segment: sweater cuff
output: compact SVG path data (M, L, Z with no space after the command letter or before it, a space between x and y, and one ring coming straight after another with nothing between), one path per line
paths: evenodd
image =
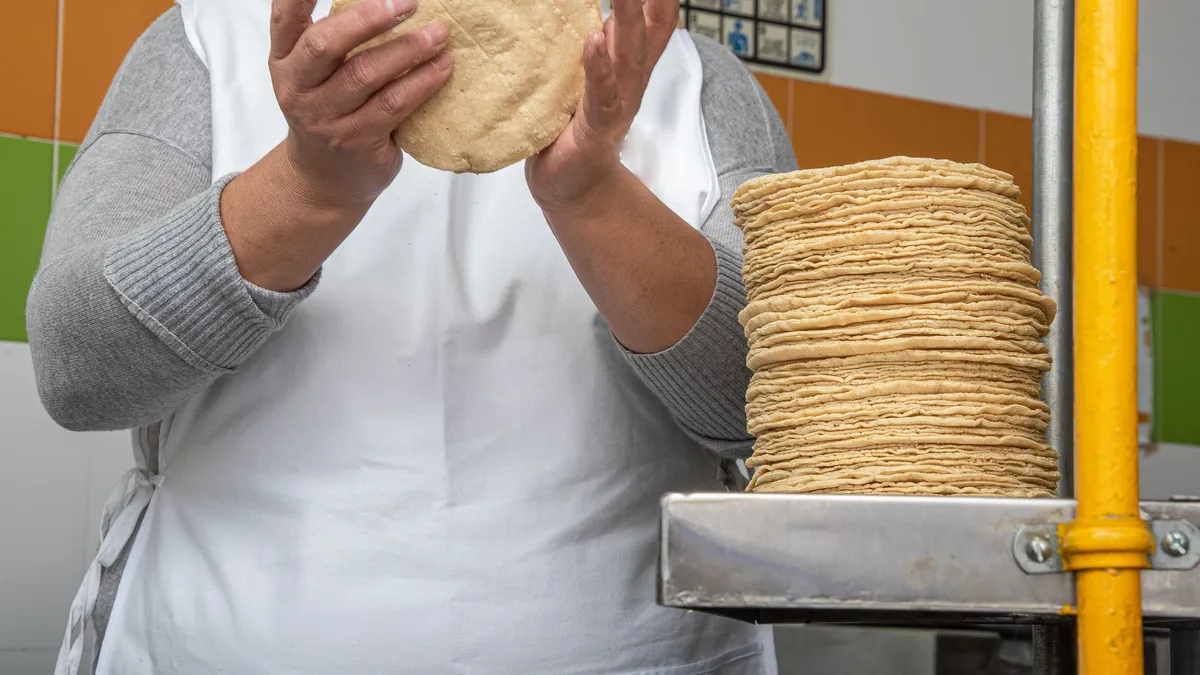
M322 271L319 269L305 285L295 291L287 292L280 292L262 288L242 278L242 282L252 300L262 313L281 326L297 305L309 296L319 283Z
M226 185L236 176L232 173L165 215L157 224L122 237L106 254L103 274L128 310L155 335L193 367L215 374L230 372L252 354L271 334L281 328L294 308L313 291L318 281L317 275L296 292L280 293L259 288L242 279L220 217L220 197Z
M745 396L751 374L746 364L748 348L744 331L737 316L746 305L746 296L742 280L742 257L722 244L710 240L717 260L717 279L713 295L707 307L690 331L676 344L661 352L646 355L636 354L622 348L626 359L643 382L655 392L672 411L680 424L692 433L712 440L723 439L740 446L746 437Z

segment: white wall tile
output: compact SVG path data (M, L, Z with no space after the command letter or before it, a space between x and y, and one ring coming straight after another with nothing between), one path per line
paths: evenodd
M0 628L0 673L7 675L44 675L52 671L54 659L63 634L68 607L95 547L100 507L116 476L132 463L127 434L76 434L58 428L43 410L37 397L27 345L0 342L0 515Z

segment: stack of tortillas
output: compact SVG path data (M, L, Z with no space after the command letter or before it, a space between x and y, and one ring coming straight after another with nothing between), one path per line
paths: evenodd
M732 198L736 220L746 235L744 277L749 303L740 317L749 342L748 364L754 372L747 396L748 425L757 442L748 465L756 470L749 489L761 492L812 492L1053 497L1058 480L1057 453L1044 442L1050 411L1039 399L1041 375L1050 368L1050 359L1041 341L1053 319L1056 305L1036 288L1040 275L1030 264L1030 224L1010 175L979 165L937 160L893 158L845 166L761 177L745 183Z
M448 50L454 58L454 70L448 83L403 122L393 135L399 147L421 163L436 169L459 172L484 173L496 171L529 157L550 145L568 124L583 91L583 49L588 36L601 29L600 7L596 0L506 0L502 3L471 0L420 0L415 14L381 37L362 46L366 50L436 21L448 28ZM332 11L344 11L361 0L334 0Z

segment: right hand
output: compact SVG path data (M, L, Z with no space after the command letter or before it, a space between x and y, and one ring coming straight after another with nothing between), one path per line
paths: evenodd
M416 0L363 0L314 24L311 17L316 0L272 0L270 69L274 91L290 130L284 145L289 165L315 205L366 210L398 174L403 156L392 139L393 130L447 81L452 71L452 56L446 51L447 31L442 24L432 23L346 59L350 51L401 23L415 11Z

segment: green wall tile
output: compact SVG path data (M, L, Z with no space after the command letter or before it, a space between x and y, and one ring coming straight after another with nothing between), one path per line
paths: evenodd
M1159 442L1200 444L1200 295L1163 291L1154 293L1152 308L1154 327L1155 395L1155 437Z
M0 137L0 341L26 341L24 314L26 296L37 267L46 224L51 208L51 188L53 147L51 143L8 137Z
M72 160L73 160L78 150L78 146L74 144L60 142L58 150L59 161L57 169L58 171L57 179L60 184L63 177Z

